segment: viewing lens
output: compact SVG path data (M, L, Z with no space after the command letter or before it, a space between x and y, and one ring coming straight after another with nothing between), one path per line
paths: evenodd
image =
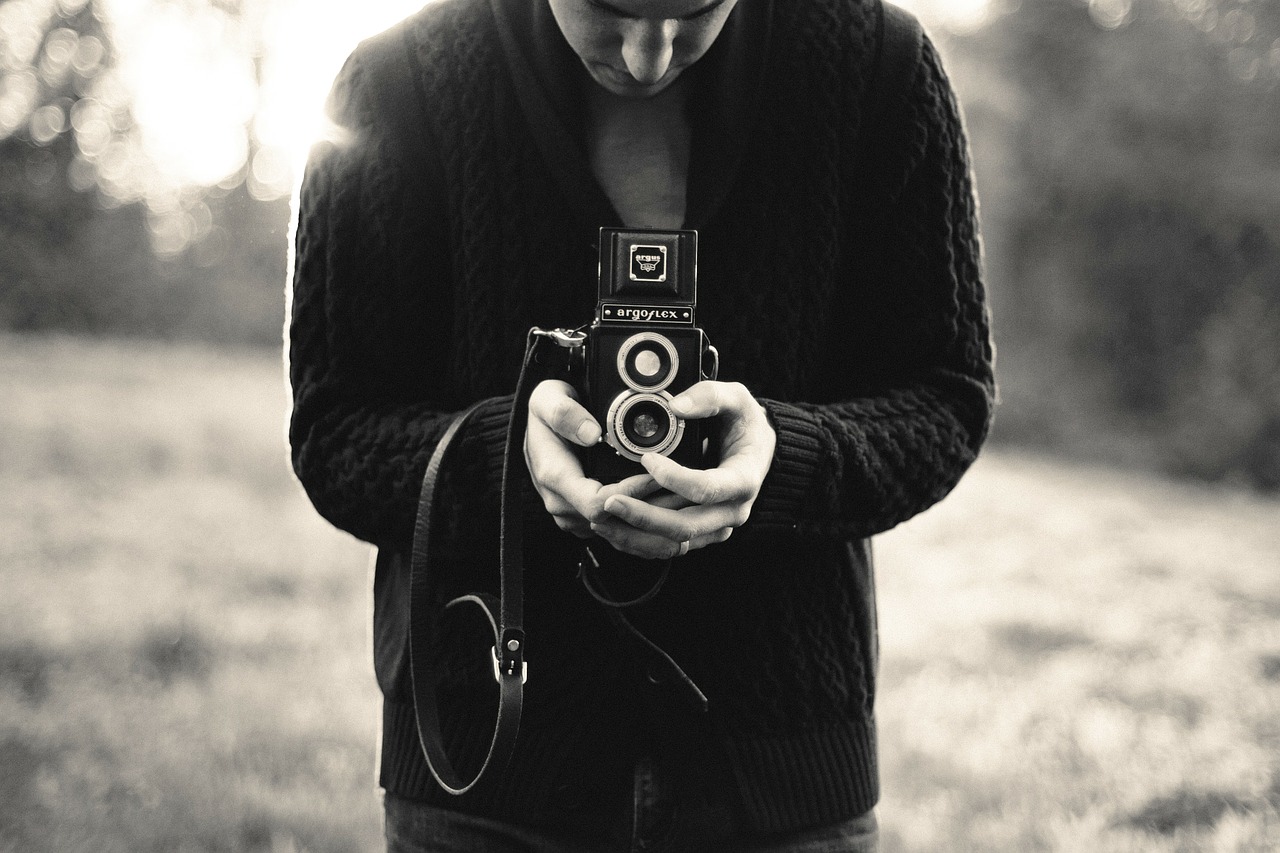
M638 391L659 391L668 386L676 377L679 366L679 357L674 344L666 336L652 332L643 332L631 336L620 346L617 357L617 365L621 378L632 389Z
M646 377L651 377L657 374L662 368L662 362L660 357L654 352L650 350L646 350L637 354L635 361L635 368L637 372Z

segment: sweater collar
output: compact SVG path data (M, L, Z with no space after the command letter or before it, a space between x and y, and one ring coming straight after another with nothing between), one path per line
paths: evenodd
M551 175L568 199L576 200L581 213L591 227L602 225L622 226L621 219L591 172L585 152L586 86L595 85L560 31L546 0L489 0L520 107ZM689 115L691 131L690 173L685 227L702 228L715 215L741 167L768 52L772 0L739 0L720 36L704 56L684 73L689 76Z

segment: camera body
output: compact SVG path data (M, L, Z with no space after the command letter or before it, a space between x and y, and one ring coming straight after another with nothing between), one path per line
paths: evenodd
M696 325L697 231L600 228L599 241L598 301L595 317L585 334L578 388L582 402L603 428L604 441L587 452L583 463L587 475L607 484L644 471L639 461L642 454L652 452L668 456L686 467L705 468L709 464L705 421L680 419L670 408L671 399L697 382L717 376L718 357L703 330Z

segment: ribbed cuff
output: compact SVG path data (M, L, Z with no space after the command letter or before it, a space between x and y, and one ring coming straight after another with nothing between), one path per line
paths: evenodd
M758 529L795 529L814 502L815 492L826 492L822 479L830 476L825 470L830 462L821 428L812 414L796 406L771 400L760 400L778 437L773 462L752 510L750 525Z
M495 489L501 484L506 436L514 399L513 394L486 399L476 411L468 428L465 440L467 444L475 444L485 462L484 480Z

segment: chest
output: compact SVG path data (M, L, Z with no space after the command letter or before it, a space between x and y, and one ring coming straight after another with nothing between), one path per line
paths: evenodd
M585 145L592 173L626 226L678 229L685 222L690 143L690 127L684 111L685 101L683 87L678 83L654 97L642 99L621 98L596 87L589 93Z

